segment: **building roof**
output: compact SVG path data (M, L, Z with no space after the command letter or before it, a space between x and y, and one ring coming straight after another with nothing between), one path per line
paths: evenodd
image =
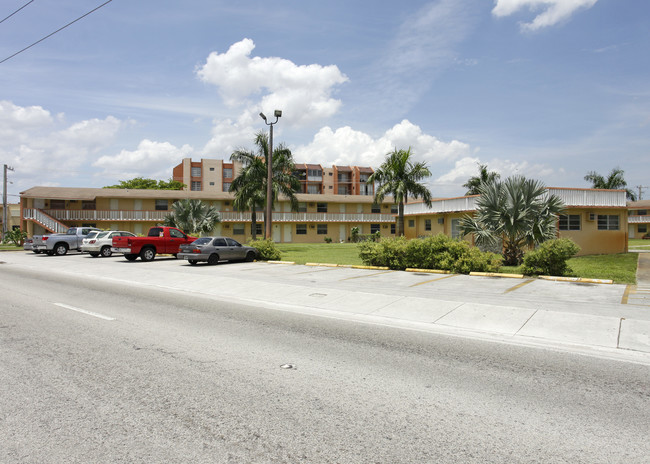
M629 202L627 203L627 207L631 209L650 209L650 200L639 200L641 201Z

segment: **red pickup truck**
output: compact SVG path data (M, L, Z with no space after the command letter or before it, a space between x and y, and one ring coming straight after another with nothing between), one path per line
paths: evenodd
M134 261L138 256L144 261L152 261L158 253L176 255L179 251L180 245L193 242L197 238L189 236L177 228L158 226L150 229L146 237L133 237L117 236L113 238L112 245L112 251L115 253L124 253L124 257L129 261Z

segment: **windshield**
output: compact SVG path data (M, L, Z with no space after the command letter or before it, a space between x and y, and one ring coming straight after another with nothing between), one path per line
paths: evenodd
M199 238L193 242L192 241L192 245L206 245L210 243L211 239L210 237L201 237L203 238Z

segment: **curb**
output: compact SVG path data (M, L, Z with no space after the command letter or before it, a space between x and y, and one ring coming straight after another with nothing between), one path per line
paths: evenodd
M287 264L294 265L297 263L290 261L278 261L268 260L270 261L265 261L269 264Z
M594 279L574 277L568 277L546 276L538 276L539 279L547 280L552 281L560 281L569 282L584 283L607 284L613 284L613 280L605 279Z
M482 272L470 272L469 275L472 276L498 277L509 278L523 279L524 278L524 274L512 274L502 273Z
M421 269L415 268L407 268L406 267L405 272L417 272L421 273L442 274L452 274L452 272L451 271L443 270Z

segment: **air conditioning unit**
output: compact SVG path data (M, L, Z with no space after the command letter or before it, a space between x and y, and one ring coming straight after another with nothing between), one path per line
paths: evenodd
M444 223L444 218L438 218L438 223L439 225L443 225Z
M315 225L311 224L310 225L310 229L314 229L315 227Z
M228 224L224 224L224 229L229 229L230 227L230 225Z
M596 214L594 213L587 213L587 220L590 221L594 221L596 218Z

